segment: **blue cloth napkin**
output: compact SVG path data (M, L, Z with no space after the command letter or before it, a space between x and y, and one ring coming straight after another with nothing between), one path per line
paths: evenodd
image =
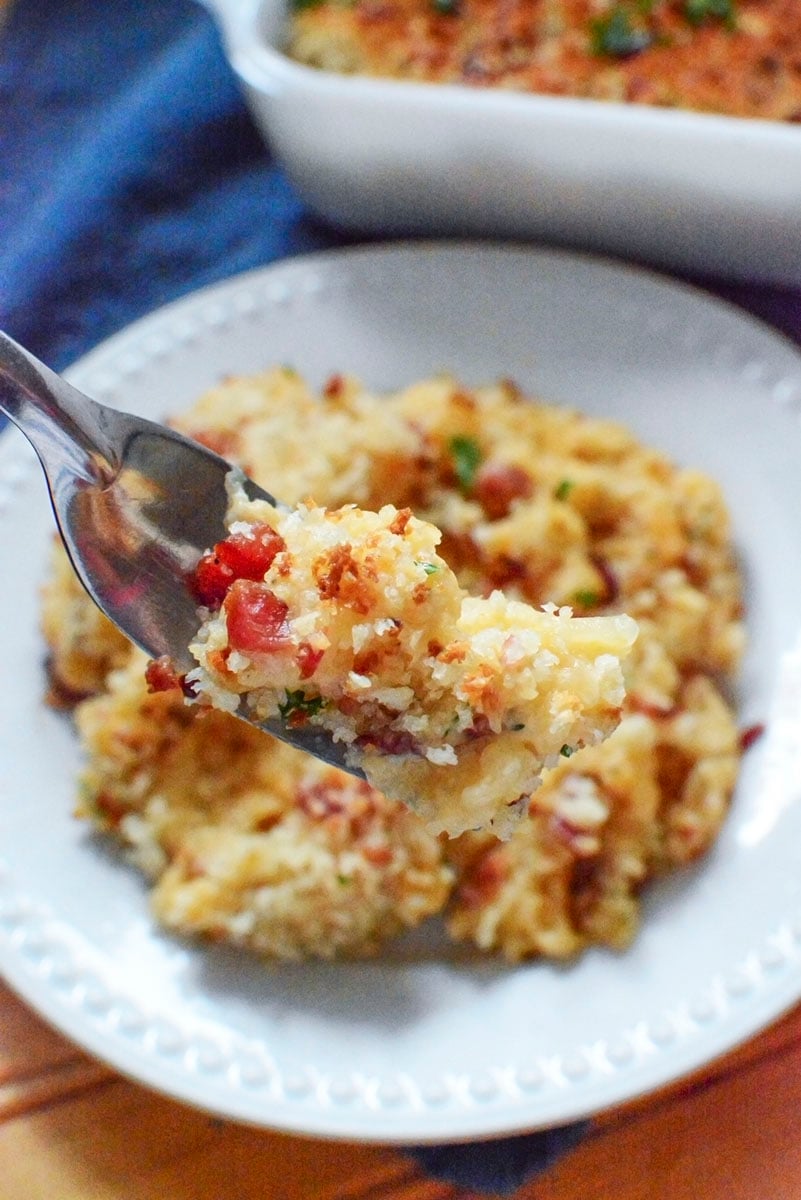
M311 218L267 152L246 111L209 14L189 0L18 0L0 38L0 321L7 331L58 370L129 321L194 288L285 256L343 242Z
M347 238L313 218L271 158L249 119L208 12L190 0L17 0L0 35L0 326L58 370L95 344L139 316L191 290L240 271L305 251L342 245ZM410 1150L430 1175L475 1191L507 1195L579 1142L588 1126L577 1123L561 1129L470 1145L422 1147ZM758 314L801 342L801 290L726 285L705 281L708 287Z

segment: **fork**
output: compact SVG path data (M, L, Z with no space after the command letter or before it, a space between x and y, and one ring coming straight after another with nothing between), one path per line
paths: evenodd
M168 427L102 405L82 393L0 330L0 408L29 440L43 468L58 528L75 571L90 596L108 618L154 659L167 654L180 672L196 666L187 649L199 626L197 607L189 582L200 555L226 536L226 477L233 468L225 459ZM275 736L353 774L362 774L345 762L343 744L334 742L326 731L313 727L289 728L276 718L259 725ZM247 496L278 506L278 500L243 476ZM243 707L237 715L250 720Z

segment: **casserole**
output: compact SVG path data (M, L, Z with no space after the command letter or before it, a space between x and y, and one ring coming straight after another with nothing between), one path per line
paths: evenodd
M314 212L346 231L376 235L462 235L539 240L608 252L676 270L717 275L725 278L801 285L801 130L796 125L635 105L331 74L295 63L282 52L287 18L282 0L205 0L220 20L228 56L242 83L248 103L273 152Z

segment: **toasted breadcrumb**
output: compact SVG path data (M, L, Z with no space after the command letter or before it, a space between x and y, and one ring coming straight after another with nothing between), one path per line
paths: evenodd
M788 122L801 121L801 10L795 0L519 0L371 0L317 0L297 6L289 19L288 52L302 63L333 72L595 99Z

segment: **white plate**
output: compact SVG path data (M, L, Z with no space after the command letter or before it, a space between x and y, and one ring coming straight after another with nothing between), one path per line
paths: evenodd
M0 699L0 963L12 985L65 1033L127 1073L179 1098L238 1119L313 1134L402 1142L482 1137L559 1123L644 1092L705 1062L763 1026L801 996L801 659L798 636L801 587L801 358L789 344L743 314L688 288L604 261L512 248L422 245L332 253L289 262L209 288L145 319L95 350L70 372L74 382L100 399L156 417L179 409L228 372L254 372L275 362L295 364L316 384L342 368L386 389L448 367L475 384L508 374L544 397L624 420L644 439L721 479L728 496L748 578L751 642L742 682L741 722L769 721L769 734L750 751L729 821L716 850L704 864L649 891L643 931L628 954L593 951L569 968L537 963L513 968L446 946L435 928L406 938L375 963L265 966L235 952L189 945L160 933L149 916L145 888L137 875L71 816L78 751L68 721L45 708L37 598L51 526L42 478L21 436L7 432L0 446L0 643L5 683Z

